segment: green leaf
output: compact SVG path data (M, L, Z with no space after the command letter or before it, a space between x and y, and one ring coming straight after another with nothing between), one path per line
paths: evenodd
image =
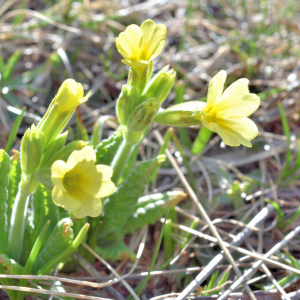
M9 178L10 164L10 160L8 154L2 149L0 149L0 229L1 227L0 234L0 253L6 253L7 246L8 224L9 220L7 218L7 211L8 189Z
M64 218L66 219L61 220L54 229L51 235L47 241L43 248L39 254L35 262L33 267L33 271L36 272L44 266L50 261L61 253L72 244L73 238L73 232L72 228L73 224L72 220L68 218Z
M96 246L95 251L102 257L107 260L114 261L128 259L134 261L136 257L136 254L125 245L123 241L118 241L120 242L109 243L105 244L100 247Z
M82 121L78 116L78 113L76 116L76 126L77 140L82 140L88 142L89 142L89 137L86 130L85 126Z
M110 165L118 149L121 144L123 139L122 132L121 128L119 128L107 139L101 141L101 143L97 146L95 150L96 152L96 164L101 164Z
M186 197L186 193L179 191L169 191L171 192L161 193L140 197L137 203L134 207L134 211L128 218L126 222L123 227L123 234L132 233L136 231L137 229L149 224L155 224L156 220L161 217L167 212L168 208L174 207L178 203Z
M207 289L205 290L209 290L213 288L213 286L214 286L219 274L219 272L220 271L216 270L211 277L211 278L207 286ZM211 295L214 293L212 292L210 293L204 293L207 295Z
M288 123L287 119L285 115L284 109L281 103L279 101L278 103L278 107L280 114L283 128L285 136L286 136L287 140L286 144L287 148L286 160L284 166L280 175L278 181L279 182L287 178L287 174L290 168L290 164L292 159L292 152L290 148L290 132Z
M23 108L20 115L18 115L17 119L15 121L11 131L7 142L5 147L5 151L8 153L9 153L12 147L17 134L19 128L24 116L26 110L27 109Z
M21 57L21 52L19 49L14 52L14 53L8 60L5 66L3 71L1 80L4 81L8 80L16 67Z
M100 231L100 236L104 236L112 232L121 233L122 228L129 216L134 212L134 208L139 198L145 190L145 186L148 182L150 176L157 167L165 160L165 156L161 155L154 159L144 162L140 162L138 165L128 176L110 197L105 199L103 206L104 216L101 218L103 222Z
M101 142L103 133L104 125L107 121L111 121L117 124L118 124L118 119L114 116L100 116L96 122L94 124L91 138L91 142L90 144L95 147Z
M50 225L48 233L47 238L56 226L59 221L58 207L52 202L51 192L42 185L40 183L32 196L32 218L33 230L31 234L31 247L32 247L46 222L45 221L50 220Z
M228 278L230 273L230 269L226 270L226 271L216 286L217 287L221 286L221 285L225 284ZM213 294L217 294L223 289L221 288L217 290L212 293Z
M23 266L22 266L18 263L8 257L4 254L0 254L0 264L9 274L14 275L22 275L23 273Z
M2 278L1 277L0 282L3 285L12 286L17 284L13 279L7 278ZM15 299L16 291L12 290L6 290L6 292L11 300L14 299ZM6 272L4 268L2 267L1 262L1 254L0 256L0 274L6 274Z
M87 233L89 228L89 224L85 224L80 231L72 243L67 247L55 256L49 261L45 264L43 266L37 273L39 274L37 275L43 275L50 271L52 269L58 264L63 261L67 258L78 248L85 237Z
M31 274L31 271L34 263L36 259L41 247L46 235L47 231L49 227L50 221L47 221L43 228L34 244L34 245L31 251L28 259L26 263L23 271L23 275ZM17 294L17 300L23 300L24 298L25 292L23 291L18 291ZM19 285L21 287L26 287L27 283L27 279L21 279Z
M68 133L68 131L67 131L62 134L58 135L58 137L50 142L44 150L43 148L43 154L39 165L39 169L49 166L51 166L51 163L54 156L55 155L62 149L65 143Z
M270 203L274 208L278 215L278 224L279 228L283 228L284 226L284 212L282 211L280 207L276 202L269 199L264 200L268 203Z

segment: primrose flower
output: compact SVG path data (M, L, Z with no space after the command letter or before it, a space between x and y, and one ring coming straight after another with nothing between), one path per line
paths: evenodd
M38 125L38 128L41 129L45 136L44 147L45 147L53 140L57 137L66 125L69 120L74 112L76 107L88 100L89 94L83 97L83 88L81 84L72 79L68 79L63 82L58 92L52 101L46 113Z
M76 218L82 218L86 216L95 217L99 216L102 210L102 203L100 198L108 196L114 192L115 186L113 182L110 179L112 175L112 170L109 166L103 165L95 165L96 155L92 147L88 146L81 150L72 152L66 163L61 160L54 162L51 168L51 179L54 185L52 192L52 199L55 204L62 207L66 210L71 212Z
M119 37L116 40L116 45L118 52L125 58L121 61L125 64L133 68L140 76L154 58L156 58L162 50L164 46L167 32L166 26L161 24L157 26L154 21L149 19L143 22L141 26L133 25L128 26L124 32L120 33Z
M257 110L261 101L257 95L249 93L248 86L248 80L244 78L238 80L232 84L223 92L224 85L227 75L225 71L221 71L210 81L207 98L207 102L199 113L195 117L201 120L202 124L209 129L219 134L226 145L233 146L238 146L241 144L251 148L252 145L250 141L258 135L258 129L254 122L247 117Z
M58 109L57 113L58 115L67 111L74 111L77 106L85 102L86 102L88 97L83 97L84 92L82 84L76 82L76 81L72 79L68 79L63 82L63 83L53 101L53 104L58 106Z

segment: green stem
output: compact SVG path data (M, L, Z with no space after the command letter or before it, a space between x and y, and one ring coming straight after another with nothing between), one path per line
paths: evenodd
M116 184L121 176L133 149L134 149L135 145L129 143L124 139L113 160L111 164L111 168L113 169L112 181Z
M16 196L12 211L10 223L9 233L8 240L8 252L11 258L20 263L21 258L25 227L25 220L27 211L28 201L30 196L34 191L36 189L37 183L34 178L34 175L27 176L22 173L22 178L20 183L18 192Z
M17 194L12 211L8 242L9 257L13 259L17 262L20 262L22 251L23 242L25 226L25 219L29 197L29 195L23 195L20 188Z

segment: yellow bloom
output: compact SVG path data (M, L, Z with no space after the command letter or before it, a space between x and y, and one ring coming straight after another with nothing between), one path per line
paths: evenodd
M66 163L61 160L54 162L51 168L51 180L55 186L52 191L52 199L55 204L62 207L66 210L71 211L76 218L82 218L86 216L96 217L99 216L102 210L102 203L100 197L105 197L110 195L114 192L115 186L113 182L110 179L112 175L112 170L109 166L103 165L95 165L96 155L92 147L88 146L81 150L72 152Z
M81 84L72 79L68 79L64 81L55 97L52 101L46 113L43 117L38 126L39 130L40 128L44 134L45 139L44 144L44 148L54 139L58 136L66 125L69 120L74 112L77 106L87 101L90 94L87 94L84 98L83 95L84 92Z
M137 71L140 76L144 70L150 63L153 59L157 57L162 50L164 46L167 32L165 25L156 25L154 21L148 19L139 27L136 25L132 25L128 26L124 32L120 33L119 37L116 40L116 46L119 52L124 58L122 62Z
M74 111L76 107L83 103L87 101L88 97L89 96L83 97L84 92L82 84L76 82L76 81L72 79L68 79L64 81L59 90L53 101L53 104L58 106L58 109L57 114L59 115L64 112L69 111Z
M248 80L244 78L238 80L232 84L223 92L224 84L227 76L225 71L220 71L210 82L208 91L207 102L203 109L196 117L200 118L204 126L213 131L219 134L225 143L230 146L238 146L241 144L251 148L252 145L250 141L258 135L258 129L254 122L247 117L257 110L261 101L257 95L249 93L248 86Z

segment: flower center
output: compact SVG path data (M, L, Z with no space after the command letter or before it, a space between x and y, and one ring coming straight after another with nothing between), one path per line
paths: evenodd
M67 172L64 177L63 180L63 184L66 189L69 193L72 193L72 191L78 190L79 186L80 186L80 182L81 176L80 174L71 174Z
M209 123L216 123L217 115L216 117L216 112L206 106L202 112L201 114L202 118L202 121L204 118L206 122Z

